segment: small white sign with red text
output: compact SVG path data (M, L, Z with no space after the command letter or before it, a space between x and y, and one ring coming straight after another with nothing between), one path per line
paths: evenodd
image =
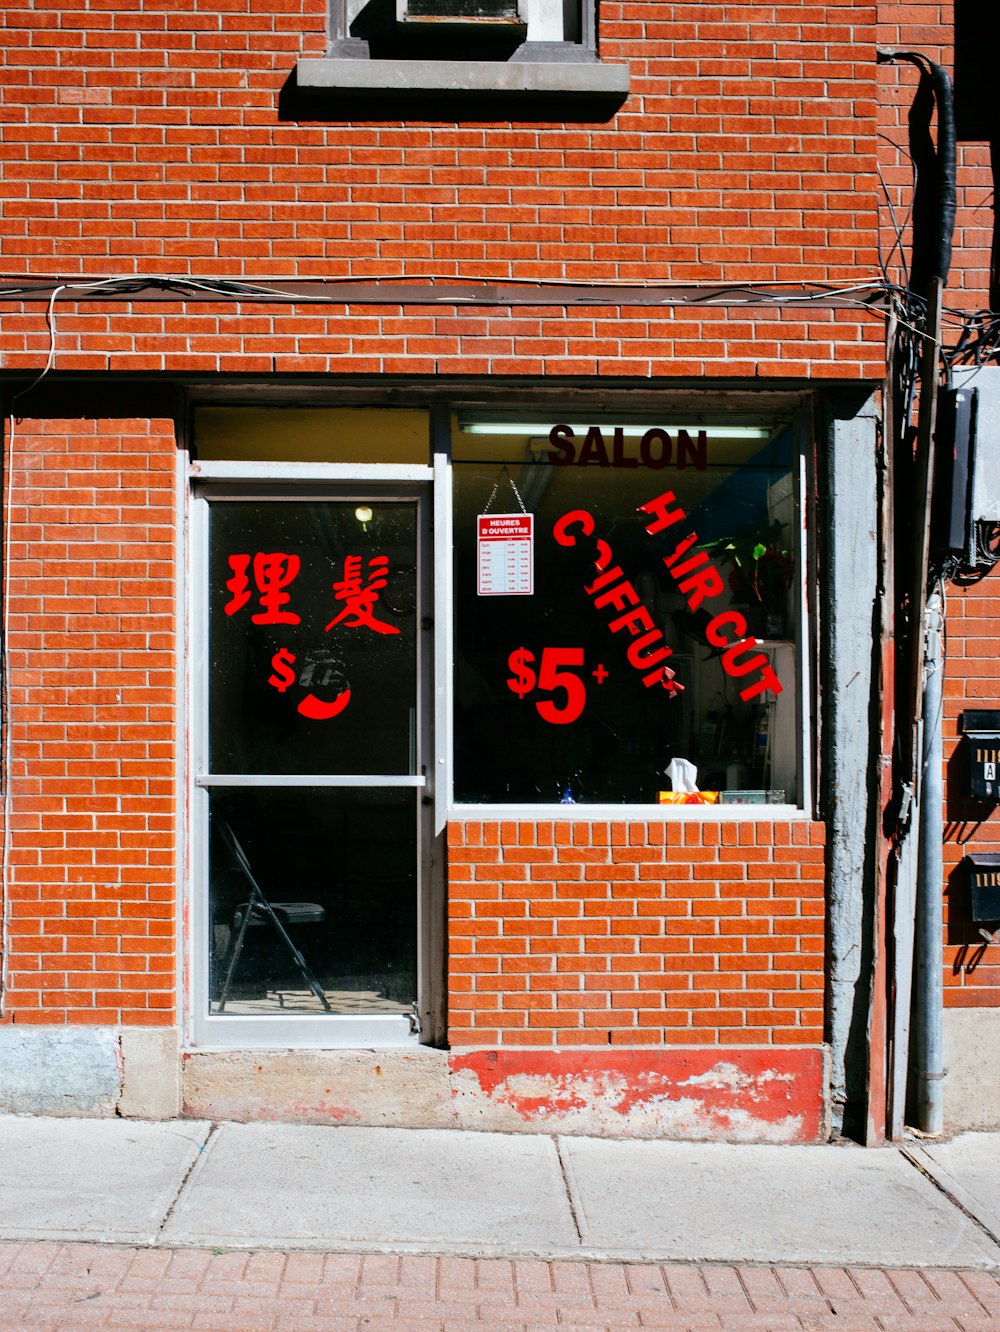
M513 595L533 595L533 514L521 513L517 514L483 514L478 516L478 592L480 596Z

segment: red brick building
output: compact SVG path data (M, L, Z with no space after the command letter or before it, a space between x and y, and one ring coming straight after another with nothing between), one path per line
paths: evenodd
M888 577L909 549L890 464L900 416L887 410L913 318L907 120L921 73L913 63L876 64L879 47L953 64L952 5L446 2L89 3L82 11L54 2L8 9L2 92L0 375L5 400L3 948L0 1103L9 1110L210 1115L813 1142L840 1128L876 1139L900 1121L906 1035L906 828L897 816L905 768L907 609ZM948 999L963 1044L992 1029L998 974L964 899L965 854L993 850L996 830L955 784L947 791ZM990 235L988 134L960 143L958 226L945 326L988 358ZM994 593L970 566L949 599L945 730L949 781L960 782L959 713L992 707ZM979 1122L963 1091L949 1104L949 1123Z

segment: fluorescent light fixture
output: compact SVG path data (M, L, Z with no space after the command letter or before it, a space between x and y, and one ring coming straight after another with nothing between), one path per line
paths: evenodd
M619 423L594 421L587 424L566 423L578 438L584 437L593 424L610 436L617 429L622 430L624 438L639 438L652 429L662 429L672 435L683 429L693 436L703 431L708 439L751 440L767 440L773 429L763 426L729 426L717 424L708 426L691 423L683 425L664 425L660 423ZM511 421L510 422L471 420L460 420L460 431L467 434L547 438L556 421L546 423Z

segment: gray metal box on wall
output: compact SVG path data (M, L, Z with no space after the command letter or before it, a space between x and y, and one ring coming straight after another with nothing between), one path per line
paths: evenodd
M983 367L957 370L952 377L956 386L978 390L977 420L970 492L970 524L982 521L993 523L1000 522L1000 366Z

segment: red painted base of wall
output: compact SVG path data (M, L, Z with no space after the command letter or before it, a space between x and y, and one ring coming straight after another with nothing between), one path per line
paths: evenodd
M527 1051L508 1049L452 1054L449 1058L453 1098L469 1100L460 1117L467 1122L476 1103L522 1129L618 1136L808 1143L823 1140L828 1135L823 1050L819 1048L780 1048L714 1049Z
M580 1135L614 1138L649 1138L807 1144L828 1137L824 1049L798 1047L527 1050L514 1048L450 1052L434 1050L188 1051L182 1061L183 1114L197 1118Z

